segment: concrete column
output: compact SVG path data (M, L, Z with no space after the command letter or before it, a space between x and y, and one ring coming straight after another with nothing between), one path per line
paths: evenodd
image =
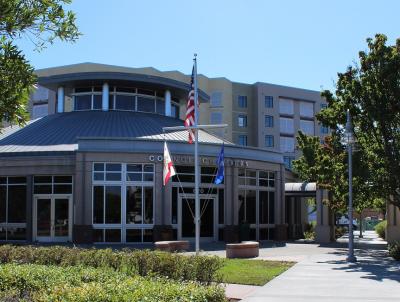
M225 169L225 196L224 194L225 202L225 208L224 206L225 213L225 217L224 215L225 221L225 225L232 225L233 223L233 211L232 213L233 205L233 174L232 167L230 166L226 166Z
M102 92L102 110L105 111L109 111L109 87L108 83L103 83Z
M33 206L33 176L29 174L26 178L27 191L25 192L27 193L26 198L26 236L27 242L32 242L33 240L33 215L34 211Z
M171 116L171 92L168 90L166 90L165 93L165 116Z
M328 206L323 204L323 200L328 198L328 190L317 189L316 194L317 218L317 225L315 230L316 232L316 242L321 243L328 243L334 240L334 229L331 212Z
M232 198L233 204L233 224L235 225L239 225L239 209L238 190L238 167L233 167L233 194Z
M64 87L60 86L57 91L57 112L59 113L63 113L64 111L64 99L65 101L64 92Z
M154 223L156 225L161 225L165 224L165 212L167 211L163 194L164 190L155 190L155 199L154 208L155 212ZM155 167L155 188L162 188L164 189L162 182L163 166L161 162L156 162Z
M396 241L400 241L400 209L392 204L387 203L387 213L386 217L387 219L386 240L389 242Z

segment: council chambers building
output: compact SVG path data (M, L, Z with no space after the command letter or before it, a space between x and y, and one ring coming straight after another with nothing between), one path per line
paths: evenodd
M131 68L89 63L36 70L39 88L32 96L29 107L32 120L23 127L13 126L5 127L0 135L0 241L103 243L143 243L161 239L192 239L194 235L194 186L193 145L188 144L188 131L163 132L163 127L181 126L185 115L190 76L175 71L161 72L152 68ZM200 123L228 123L227 129L199 133L200 172L201 241L236 241L242 224L249 226L248 238L254 240L280 240L294 234L292 226L302 224L307 215L306 208L285 192L285 180L292 180L291 162L297 155L295 148L295 135L298 130L321 137L328 132L315 121L315 114L325 105L318 92L262 83L250 84L235 83L223 78L208 78L199 74ZM163 142L167 141L177 173L166 187L162 186ZM223 183L215 185L216 159L223 143L225 147L225 177Z

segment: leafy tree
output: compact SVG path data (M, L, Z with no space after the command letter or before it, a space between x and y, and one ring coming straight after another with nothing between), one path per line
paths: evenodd
M386 45L387 39L385 35L377 34L374 39L367 39L368 51L359 52L360 65L349 66L345 73L338 73L338 78L335 94L327 90L322 92L322 96L328 101L328 107L317 114L317 119L323 124L332 128L332 135L327 138L328 144L321 147L315 139L309 138L302 134L298 136L299 146L304 155L294 163L295 169L303 179L316 181L321 186L330 189L334 197L333 202L337 208L343 207L347 198L347 172L345 147L343 141L347 108L351 114L357 143L354 155L354 195L356 209L360 210L367 207L382 207L383 200L388 200L400 208L400 68L400 39L394 46Z
M22 52L18 48L15 42L19 39L24 37L30 40L34 45L36 50L40 51L48 45L53 43L57 39L64 41L73 42L77 40L80 34L75 24L75 16L73 12L64 10L63 5L69 4L72 0L0 0L0 111L0 119L5 122L22 124L27 120L28 116L26 110L27 102L36 82L33 68L29 63Z

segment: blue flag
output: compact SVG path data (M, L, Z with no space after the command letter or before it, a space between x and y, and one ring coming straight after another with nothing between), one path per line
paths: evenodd
M217 174L214 183L216 184L220 184L223 182L224 178L224 144L223 144L217 160L217 164L218 168Z

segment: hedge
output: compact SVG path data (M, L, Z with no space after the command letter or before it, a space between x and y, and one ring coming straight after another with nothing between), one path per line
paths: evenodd
M81 265L81 266L97 268L109 268L118 272L122 272L131 276L137 275L144 276L160 276L169 278L175 280L189 280L209 284L213 281L220 280L217 272L223 265L223 259L216 256L187 256L175 253L171 253L146 250L131 250L125 249L121 251L114 251L110 249L93 249L72 248L56 246L52 247L18 246L8 245L4 245L0 247L0 263L36 264L47 265L55 265L63 267Z
M385 220L383 220L375 226L375 231L381 239L386 239L386 233L387 221Z
M91 268L79 266L61 267L49 265L25 264L5 264L0 266L0 300L5 301L61 301L81 302L86 301L150 301L191 301L195 302L200 301L204 302L209 301L213 302L226 301L223 288L216 285L205 286L195 282L179 282L166 279L168 278L131 276L116 271L110 268Z

